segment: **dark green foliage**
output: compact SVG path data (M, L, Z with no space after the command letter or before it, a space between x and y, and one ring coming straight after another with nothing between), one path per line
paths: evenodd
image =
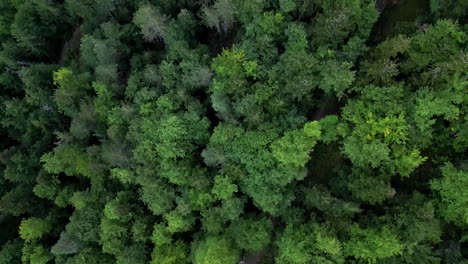
M259 250L266 246L270 241L271 232L272 228L272 224L268 218L264 217L263 218L253 219L243 219L233 222L230 226L228 231L235 242L239 248L244 249L250 252L254 252Z
M22 252L21 251L23 244L23 242L19 239L17 239L12 242L8 242L2 245L2 247L0 250L0 263L7 263L18 264L23 262L21 262L21 258Z
M459 264L468 262L468 158L468 74L466 0L391 1L357 0L29 0L0 0L0 264L30 263L35 264L231 264L259 259L259 263L303 264L313 263L336 264Z

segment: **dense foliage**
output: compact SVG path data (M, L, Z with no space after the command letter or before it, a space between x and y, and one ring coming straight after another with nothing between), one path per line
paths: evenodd
M376 5L384 12L395 11L408 0L382 8L382 0L357 0L0 0L0 263L117 264L234 264L243 259L261 259L261 263L302 264L310 263L449 264L468 263L468 34L466 0L417 0L426 6L422 14L412 14L386 28Z

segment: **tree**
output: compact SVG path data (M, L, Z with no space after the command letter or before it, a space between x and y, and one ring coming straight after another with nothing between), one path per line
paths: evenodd
M63 255L74 254L78 253L82 250L82 246L78 240L77 242L77 239L65 232L60 233L60 239L52 246L51 251L54 255Z
M85 207L74 211L74 212L70 218L70 222L66 226L66 232L82 241L89 242L99 242L99 231L101 215L101 211L94 207L90 206Z
M21 260L22 251L23 243L20 239L15 239L14 241L10 241L2 245L1 249L0 250L0 263L8 263L17 264L22 263Z
M95 264L99 263L108 264L115 263L115 260L111 255L102 253L101 251L93 248L87 247L89 248L84 248L81 252L68 258L67 260L67 264L91 263Z
M214 194L220 199L226 200L232 197L235 192L237 192L238 188L235 184L231 183L230 179L226 177L224 177L217 175L214 180L214 184L212 192Z
M202 10L202 18L205 25L216 30L220 35L222 34L226 35L228 31L233 25L235 21L236 9L234 4L229 0L218 0L211 6L207 7L205 6Z
M309 263L344 263L343 250L343 246L333 233L318 224L313 224L308 224L293 225L288 224L281 235L277 242L279 252L276 258L277 262L292 264Z
M129 243L129 239L127 227L126 228L125 223L121 222L118 220L110 219L106 217L102 217L100 225L100 244L102 245L102 249L103 253L106 253L118 256L123 252L125 248Z
M189 263L189 249L186 243L180 240L178 240L170 244L166 244L161 246L156 246L152 254L152 259L151 264L182 264Z
M128 222L133 218L132 207L133 200L132 197L134 193L132 192L119 192L116 198L108 202L107 203L104 208L104 213L105 217L110 218L108 219L118 220L122 222Z
M335 60L328 60L323 63L321 68L323 69L320 74L321 76L321 80L319 83L319 87L327 93L330 94L334 94L340 97L344 96L346 89L353 83L354 79L354 72L350 70L352 64L348 62L339 62Z
M303 130L299 130L287 131L283 137L273 143L271 147L273 156L284 165L291 165L295 167L299 167L304 166L309 159L309 153L313 147L320 138L320 127L318 122L314 121L306 124Z
M134 15L133 21L140 29L143 36L145 40L149 42L153 42L159 40L163 40L166 38L167 30L167 19L159 10L159 9L151 5L142 5L137 11Z
M151 239L153 243L157 246L162 246L162 245L171 243L172 239L171 235L164 224L158 223L154 225L154 227Z
M64 172L66 175L71 176L81 175L85 176L90 177L94 174L90 167L90 162L89 158L83 148L78 145L60 145L54 149L54 151L46 154L40 159L44 164L44 168L47 172L52 173L59 173Z
M148 256L147 247L143 244L132 244L134 245L127 246L121 253L117 255L117 262L115 263L122 264L132 264L130 263L141 264L148 263Z
M161 180L157 182L150 184L142 184L140 194L140 198L148 207L154 215L163 215L169 212L174 206L175 193L168 184Z
M47 41L56 34L56 24L52 27L48 26L41 18L35 5L31 0L21 5L18 11L15 15L11 28L11 32L18 42L18 45L22 47L27 52L33 55L40 56L48 56L51 48L52 48L54 43Z
M376 263L378 260L400 254L402 251L402 247L396 235L387 228L385 227L379 230L371 228L367 228L363 229L355 224L352 228L350 233L351 237L349 241L345 245L345 250L350 256L367 261L371 263Z
M21 223L19 230L20 236L23 240L30 241L39 239L45 234L46 234L51 231L52 227L52 224L50 220L33 217L33 218L24 219Z
M86 74L81 74L75 75L71 69L66 68L62 68L54 73L54 84L58 86L58 89L55 91L54 100L58 107L58 109L68 116L72 116L78 112L79 104L86 96L87 92L89 89L88 80L89 76Z
M28 185L21 184L14 187L8 190L2 197L0 201L0 212L6 214L15 216L19 216L27 212L32 212L34 208L37 204L32 191L32 187Z
M234 240L238 248L244 249L250 252L254 252L258 251L268 244L270 240L272 228L272 224L268 218L264 217L260 218L241 218L236 221L232 222L227 231Z
M193 253L193 263L198 264L234 264L238 262L240 255L239 250L233 246L229 239L222 237L209 237L205 240L200 242Z
M460 226L466 226L468 223L468 211L466 207L467 200L467 196L465 193L467 189L466 187L468 183L468 172L461 170L457 170L453 164L448 162L441 168L442 174L442 178L438 179L434 179L431 183L431 188L438 193L441 200L440 203L440 214L448 221Z
M15 8L13 4L9 1L1 1L0 4L1 9L5 11L4 12L0 19L0 36L3 38L1 39L5 38L10 35L10 28L15 15Z

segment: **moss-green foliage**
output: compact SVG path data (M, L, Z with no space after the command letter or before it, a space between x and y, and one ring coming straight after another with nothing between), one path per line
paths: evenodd
M259 255L262 263L303 264L313 263L446 264L467 263L468 191L468 105L466 1L437 0L423 1L403 0L379 14L374 0L171 0L153 1L127 0L0 0L0 230L0 263L116 264L235 264Z

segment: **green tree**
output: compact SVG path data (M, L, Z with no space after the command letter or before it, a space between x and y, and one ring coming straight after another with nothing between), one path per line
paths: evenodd
M140 29L143 36L145 40L149 42L153 42L157 40L164 40L166 36L168 24L167 19L159 10L158 8L151 5L145 5L140 7L134 15L133 21Z
M60 239L52 246L51 251L54 255L63 255L74 254L78 253L82 250L82 246L78 240L65 232L60 233Z
M189 263L189 249L186 243L182 242L180 239L170 244L167 244L155 247L152 255L152 259L151 264L161 263L162 264L180 264Z
M438 193L441 200L439 209L442 216L447 220L457 225L464 226L468 223L468 212L466 205L468 201L465 193L467 189L466 187L468 183L468 172L461 170L457 170L452 163L448 162L441 168L442 174L442 178L438 179L434 179L431 183L431 188Z
M52 230L52 224L50 220L33 217L34 218L23 219L19 228L20 237L25 240L28 241L35 240L40 238Z
M15 239L17 240L7 242L7 243L3 244L0 250L0 263L8 263L17 264L22 263L21 260L23 242L19 239Z
M347 254L356 258L364 260L370 263L377 263L378 260L396 255L401 254L402 250L402 245L399 243L398 236L385 227L381 229L366 228L364 229L356 225L354 225L351 230L350 234L351 236L350 240L346 242L345 247Z
M209 237L205 240L200 242L193 253L193 263L198 264L234 264L238 262L240 255L239 250L233 246L229 239L224 237Z
M235 21L236 12L236 8L234 4L229 0L218 0L211 6L202 8L202 16L204 24L209 27L217 30L218 34L222 34L226 35L233 25Z
M86 96L87 92L89 89L88 78L90 77L86 74L81 74L75 75L71 69L66 68L62 68L54 73L54 84L58 86L58 89L55 91L54 100L58 107L58 109L68 116L72 116L78 112L79 104Z
M46 264L53 260L53 255L46 249L42 246L42 245L34 243L30 243L32 244L26 244L23 248L22 262L25 263Z
M292 264L307 263L344 263L343 250L343 246L334 234L325 228L316 224L310 224L292 225L288 224L281 235L281 237L277 240L278 252L276 259L277 262Z
M261 249L267 245L270 241L271 234L272 228L272 224L269 219L264 217L262 218L241 218L236 221L232 222L228 229L228 232L235 242L238 248L244 249L250 252L255 252Z

